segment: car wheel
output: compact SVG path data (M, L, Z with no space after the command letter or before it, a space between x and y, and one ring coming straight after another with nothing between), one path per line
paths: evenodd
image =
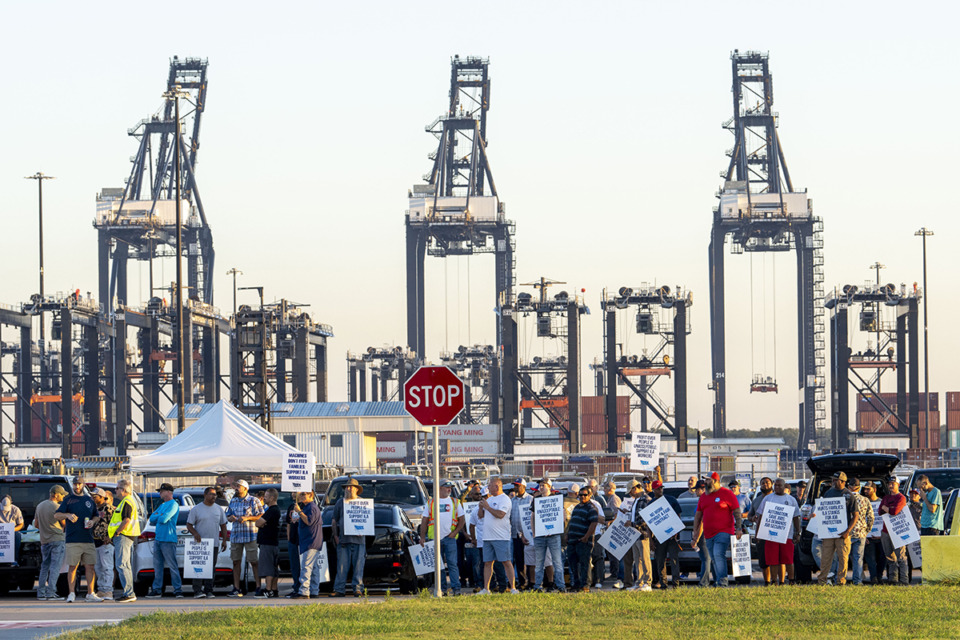
M801 562L796 564L795 571L796 569L796 574L795 574L797 582L802 583L809 583L812 578L812 573L811 568L807 565Z
M58 595L62 597L66 597L69 592L69 584L66 572L65 574L60 574L56 584L56 591Z
M22 591L29 591L34 589L35 584L36 580L31 574L27 576L21 577L18 583L18 588Z
M417 593L417 581L413 580L399 579L398 584L399 590L402 595L409 595Z
M740 576L736 578L735 579L737 583L738 584L750 584L752 577L750 576Z
M139 598L145 597L152 585L152 580L136 580L134 584L134 591L135 595Z

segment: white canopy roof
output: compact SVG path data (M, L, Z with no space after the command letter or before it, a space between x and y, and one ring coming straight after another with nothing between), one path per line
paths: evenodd
M162 475L195 474L222 475L228 473L281 473L285 453L298 451L258 425L229 403L221 400L182 433L173 438L155 451L145 455L131 458L130 467L133 473Z

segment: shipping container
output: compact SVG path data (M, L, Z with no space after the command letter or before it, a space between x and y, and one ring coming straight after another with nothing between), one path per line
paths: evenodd
M950 431L960 431L960 411L954 410L948 410L946 418L947 430Z
M960 448L960 430L948 432L948 439L950 448Z
M955 391L951 392L946 392L946 397L947 411L960 411L960 392Z
M886 411L882 403L875 398L858 394L857 405L857 410L864 412L877 411L882 412ZM880 399L895 412L897 403L897 394L894 392L886 392L878 394ZM939 393L935 392L930 392L930 411L939 411ZM921 392L919 394L919 404L921 412L926 408L926 394Z

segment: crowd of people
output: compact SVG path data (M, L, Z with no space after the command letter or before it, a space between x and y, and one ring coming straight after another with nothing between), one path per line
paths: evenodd
M432 498L418 531L421 541L439 541L443 562L442 589L447 594L534 591L591 591L611 581L614 588L635 591L675 588L688 576L680 568L681 531L658 541L642 514L651 503L664 497L674 513L682 513L678 499L665 493L658 467L654 476L631 480L622 500L613 481L600 487L596 480L570 485L563 494L563 527L549 533L536 532L537 499L556 495L551 479L543 477L531 492L522 477L504 487L502 478L470 482L458 500L452 497L453 481L441 483L437 522ZM279 551L284 524L293 585L286 598L316 598L328 571L321 513L313 492L299 492L285 514L280 512L277 489L267 489L261 498L250 494L247 481L234 481L234 494L225 507L218 487L206 487L202 501L190 510L185 527L194 540L214 539L214 560L229 547L233 568L232 597L242 597L243 559L250 565L257 588L253 598L279 598ZM37 591L38 600L65 600L55 592L61 564L67 563L68 602L74 602L78 569L83 565L87 587L86 601L114 600L114 571L120 580L119 603L136 601L131 556L142 530L130 482L121 479L114 494L99 487L86 492L83 477L75 477L71 494L58 485L50 489L49 499L37 505L34 525L39 531L42 561ZM926 476L920 476L917 487L904 496L894 475L885 479L882 499L877 485L837 472L823 498L841 498L848 527L837 537L814 536L811 551L819 563L818 583L847 584L848 570L852 584L881 583L885 571L890 583L907 585L911 581L906 546L896 547L879 517L909 511L922 535L940 535L944 527L943 495ZM698 500L688 547L700 555L697 585L728 586L727 556L732 540L747 535L747 521L760 525L765 511L781 504L791 522L783 542L756 539L758 561L765 585L796 583L795 561L806 482L801 483L795 496L784 479L763 478L754 499L742 493L736 479L723 488L717 473L705 478L690 477L684 497ZM366 546L363 536L346 534L344 504L360 497L364 488L353 478L343 485L344 495L332 506L332 541L337 553L332 596L363 595ZM153 549L154 580L146 598L161 598L166 572L175 597L184 597L176 552L179 506L170 483L159 486L160 503L147 520L156 527ZM637 531L636 540L620 559L597 542L611 515ZM18 534L24 523L20 510L4 495L0 521L13 523ZM194 579L193 598L213 598L213 579Z

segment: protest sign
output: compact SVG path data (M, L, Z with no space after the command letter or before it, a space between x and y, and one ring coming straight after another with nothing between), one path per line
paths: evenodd
M871 502L874 513L874 521L873 526L868 535L869 538L880 538L883 530L883 520L879 513L879 509L880 501L879 500Z
M912 564L913 568L922 568L922 551L920 541L910 543L907 547L910 560Z
M629 517L625 514L619 514L614 523L608 526L606 530L597 542L602 547L606 549L620 561L626 553L636 542L640 538L641 533L638 529L625 526L629 521Z
M325 540L322 544L320 552L320 557L318 563L314 569L320 577L318 582L323 583L330 582L331 580L329 557L326 543Z
M14 523L2 523L0 526L0 563L14 563L15 543Z
M479 508L479 502L464 502L463 506L465 513L465 527L469 527L470 523L474 521L477 512Z
M284 457L281 488L282 492L314 491L313 480L315 465L314 453L292 452L285 452Z
M185 539L183 557L183 579L212 579L214 568L214 551L216 543L214 539L206 538L198 542L191 537Z
M888 534L893 547L898 549L904 546L920 540L920 536L912 516L907 508L905 508L897 515L884 514L883 519Z
M768 499L762 505L763 510L761 522L757 534L757 538L781 544L787 543L792 538L792 523L796 508L773 502Z
M840 497L834 498L823 498L818 500L818 505L816 510L819 523L819 538L824 539L839 538L841 534L846 530L848 526L846 506L845 498Z
M421 576L435 572L435 558L434 541L430 540L423 545L415 544L408 547L409 552L413 563L416 575ZM446 568L445 563L441 556L441 571Z
M372 499L362 499L358 498L351 500L344 500L343 504L344 516L344 535L349 536L374 536L374 503Z
M746 576L752 576L752 565L749 536L745 535L738 540L735 536L731 536L730 541L731 546L730 550L732 574L734 578Z
M630 447L631 453L630 470L652 470L659 464L660 444L660 434L656 433L633 433Z
M532 544L533 536L531 526L532 513L531 510L530 505L520 505L520 519L522 531L528 542Z
M640 511L640 515L655 536L658 542L663 543L674 536L683 529L684 525L679 515L674 511L665 497L661 497Z
M534 516L535 534L538 537L546 536L563 533L564 526L563 515L563 496L560 494L556 494L546 497L541 497L535 498Z

